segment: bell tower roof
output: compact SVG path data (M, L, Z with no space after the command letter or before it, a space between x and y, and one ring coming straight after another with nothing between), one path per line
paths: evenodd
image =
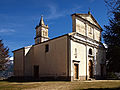
M41 19L39 25L40 26L44 25L43 16L41 16Z
M44 22L42 14L41 17L39 24L34 28L37 29L39 27L49 28L48 25L45 25Z

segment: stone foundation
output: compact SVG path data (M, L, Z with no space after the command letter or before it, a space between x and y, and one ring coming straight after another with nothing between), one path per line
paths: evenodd
M69 76L56 76L58 77L54 76L51 76L47 77L49 76L43 77L35 78L31 76L19 77L17 77L13 76L15 77L11 77L7 80L14 81L77 81L88 80L97 79L95 80L104 79L100 76L94 76L94 78L89 78L87 77L86 79L86 76L79 76L79 79L74 79L74 77L72 76L67 77Z
M86 76L79 76L79 78L78 79L74 79L73 75L72 77L71 75L71 81L79 81L86 80Z
M47 77L40 77L39 80L48 81L71 81L71 77L65 76L56 76L58 77L54 76L51 76Z
M60 76L56 77L55 76L43 77L35 78L31 76L19 77L21 76L13 76L15 77L11 77L7 80L12 81L24 82L29 81L71 81L71 77L64 76Z

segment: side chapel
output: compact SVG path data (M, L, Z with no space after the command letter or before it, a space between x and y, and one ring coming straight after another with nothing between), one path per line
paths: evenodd
M72 17L72 32L58 37L56 38L50 39L48 36L48 29L49 29L48 25L45 25L45 24L42 16L39 25L36 26L36 31L35 44L30 46L24 47L13 51L14 55L14 76L17 77L27 77L34 78L40 80L70 80L68 81L79 80L98 79L104 77L106 74L105 59L105 49L101 41L101 37L102 29L90 12L87 13L89 14L82 14L76 13L71 15Z

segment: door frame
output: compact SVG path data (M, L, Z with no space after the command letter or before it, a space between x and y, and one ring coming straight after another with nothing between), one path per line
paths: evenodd
M80 65L79 67L80 61L76 60L73 60L73 79L75 80L79 80L80 79L79 76L80 76L79 72L80 68L79 70ZM78 75L78 78L75 78L75 64L79 65L78 66L78 73L77 71Z
M74 79L77 79L75 80L79 79L79 64L74 63Z
M37 79L38 77L39 79L39 65L34 65L33 68L33 77Z

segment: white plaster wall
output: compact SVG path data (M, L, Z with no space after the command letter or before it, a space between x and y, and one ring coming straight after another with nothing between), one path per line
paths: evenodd
M90 43L98 46L98 47L98 48L92 46L86 45L86 46L83 44L76 42L72 40L71 41L71 76L74 76L74 65L73 60L80 61L79 66L79 76L86 76L86 72L88 77L89 77L89 60L91 59L93 62L93 75L95 75L100 76L101 74L101 64L104 63L105 63L105 50L102 48L100 47L99 46L100 45L94 42L90 41L87 40L87 42L91 42ZM90 47L92 50L92 56L89 56L89 51ZM77 58L75 58L75 48L77 48ZM82 40L85 41L84 39L82 39L79 37L75 35L74 37ZM87 66L87 73L86 70L86 64ZM86 62L86 58L87 60L87 65ZM86 50L87 48L87 52Z
M30 49L31 49L32 45L30 46L25 47L25 56L26 56Z
M93 60L94 67L93 70L93 75L95 75L100 76L101 74L101 66L100 66L102 63L101 59L102 60L105 60L104 55L105 54L103 49L99 48L95 48L94 46L94 48L89 46L87 46L87 52L88 54L90 47L92 49L93 53L93 57L94 57ZM89 60L92 59L92 58L88 57L87 62L87 73L88 71L87 75L89 76L89 66L88 63L89 65ZM105 61L103 61L103 62L104 62Z
M79 34L85 35L86 34L85 25L81 20L80 22L80 19L76 17L76 32L81 33Z
M73 28L73 32L77 32L90 38L95 40L99 42L100 40L101 35L101 31L100 30L96 30L98 29L93 26L89 24L87 24L85 25L84 21L83 21L78 17L73 16L72 18L73 20L72 19L73 26L72 24ZM94 22L90 15L86 17L85 17L81 15L82 17L83 18L89 21L93 24L99 27L96 23L97 22Z
M93 24L97 26L97 25L93 20L90 15L87 17L85 18Z
M94 28L92 26L88 25L87 26L87 36L92 39L93 39L94 32L93 34L93 32Z
M95 52L93 47L87 45L87 75L89 78L89 60L92 60L93 64L94 62L94 56L95 54L94 55ZM93 57L89 57L89 49L92 49L92 55ZM93 68L93 70L94 70L94 69ZM94 71L93 72L94 74Z
M101 36L99 35L101 35L99 30L95 29L94 30L94 38L96 41L100 41Z
M79 76L86 76L86 46L82 44L75 42L71 40L71 76L74 76L74 65L73 60L80 61L79 64ZM77 48L77 58L75 58L75 54L74 56L75 52L75 48Z

